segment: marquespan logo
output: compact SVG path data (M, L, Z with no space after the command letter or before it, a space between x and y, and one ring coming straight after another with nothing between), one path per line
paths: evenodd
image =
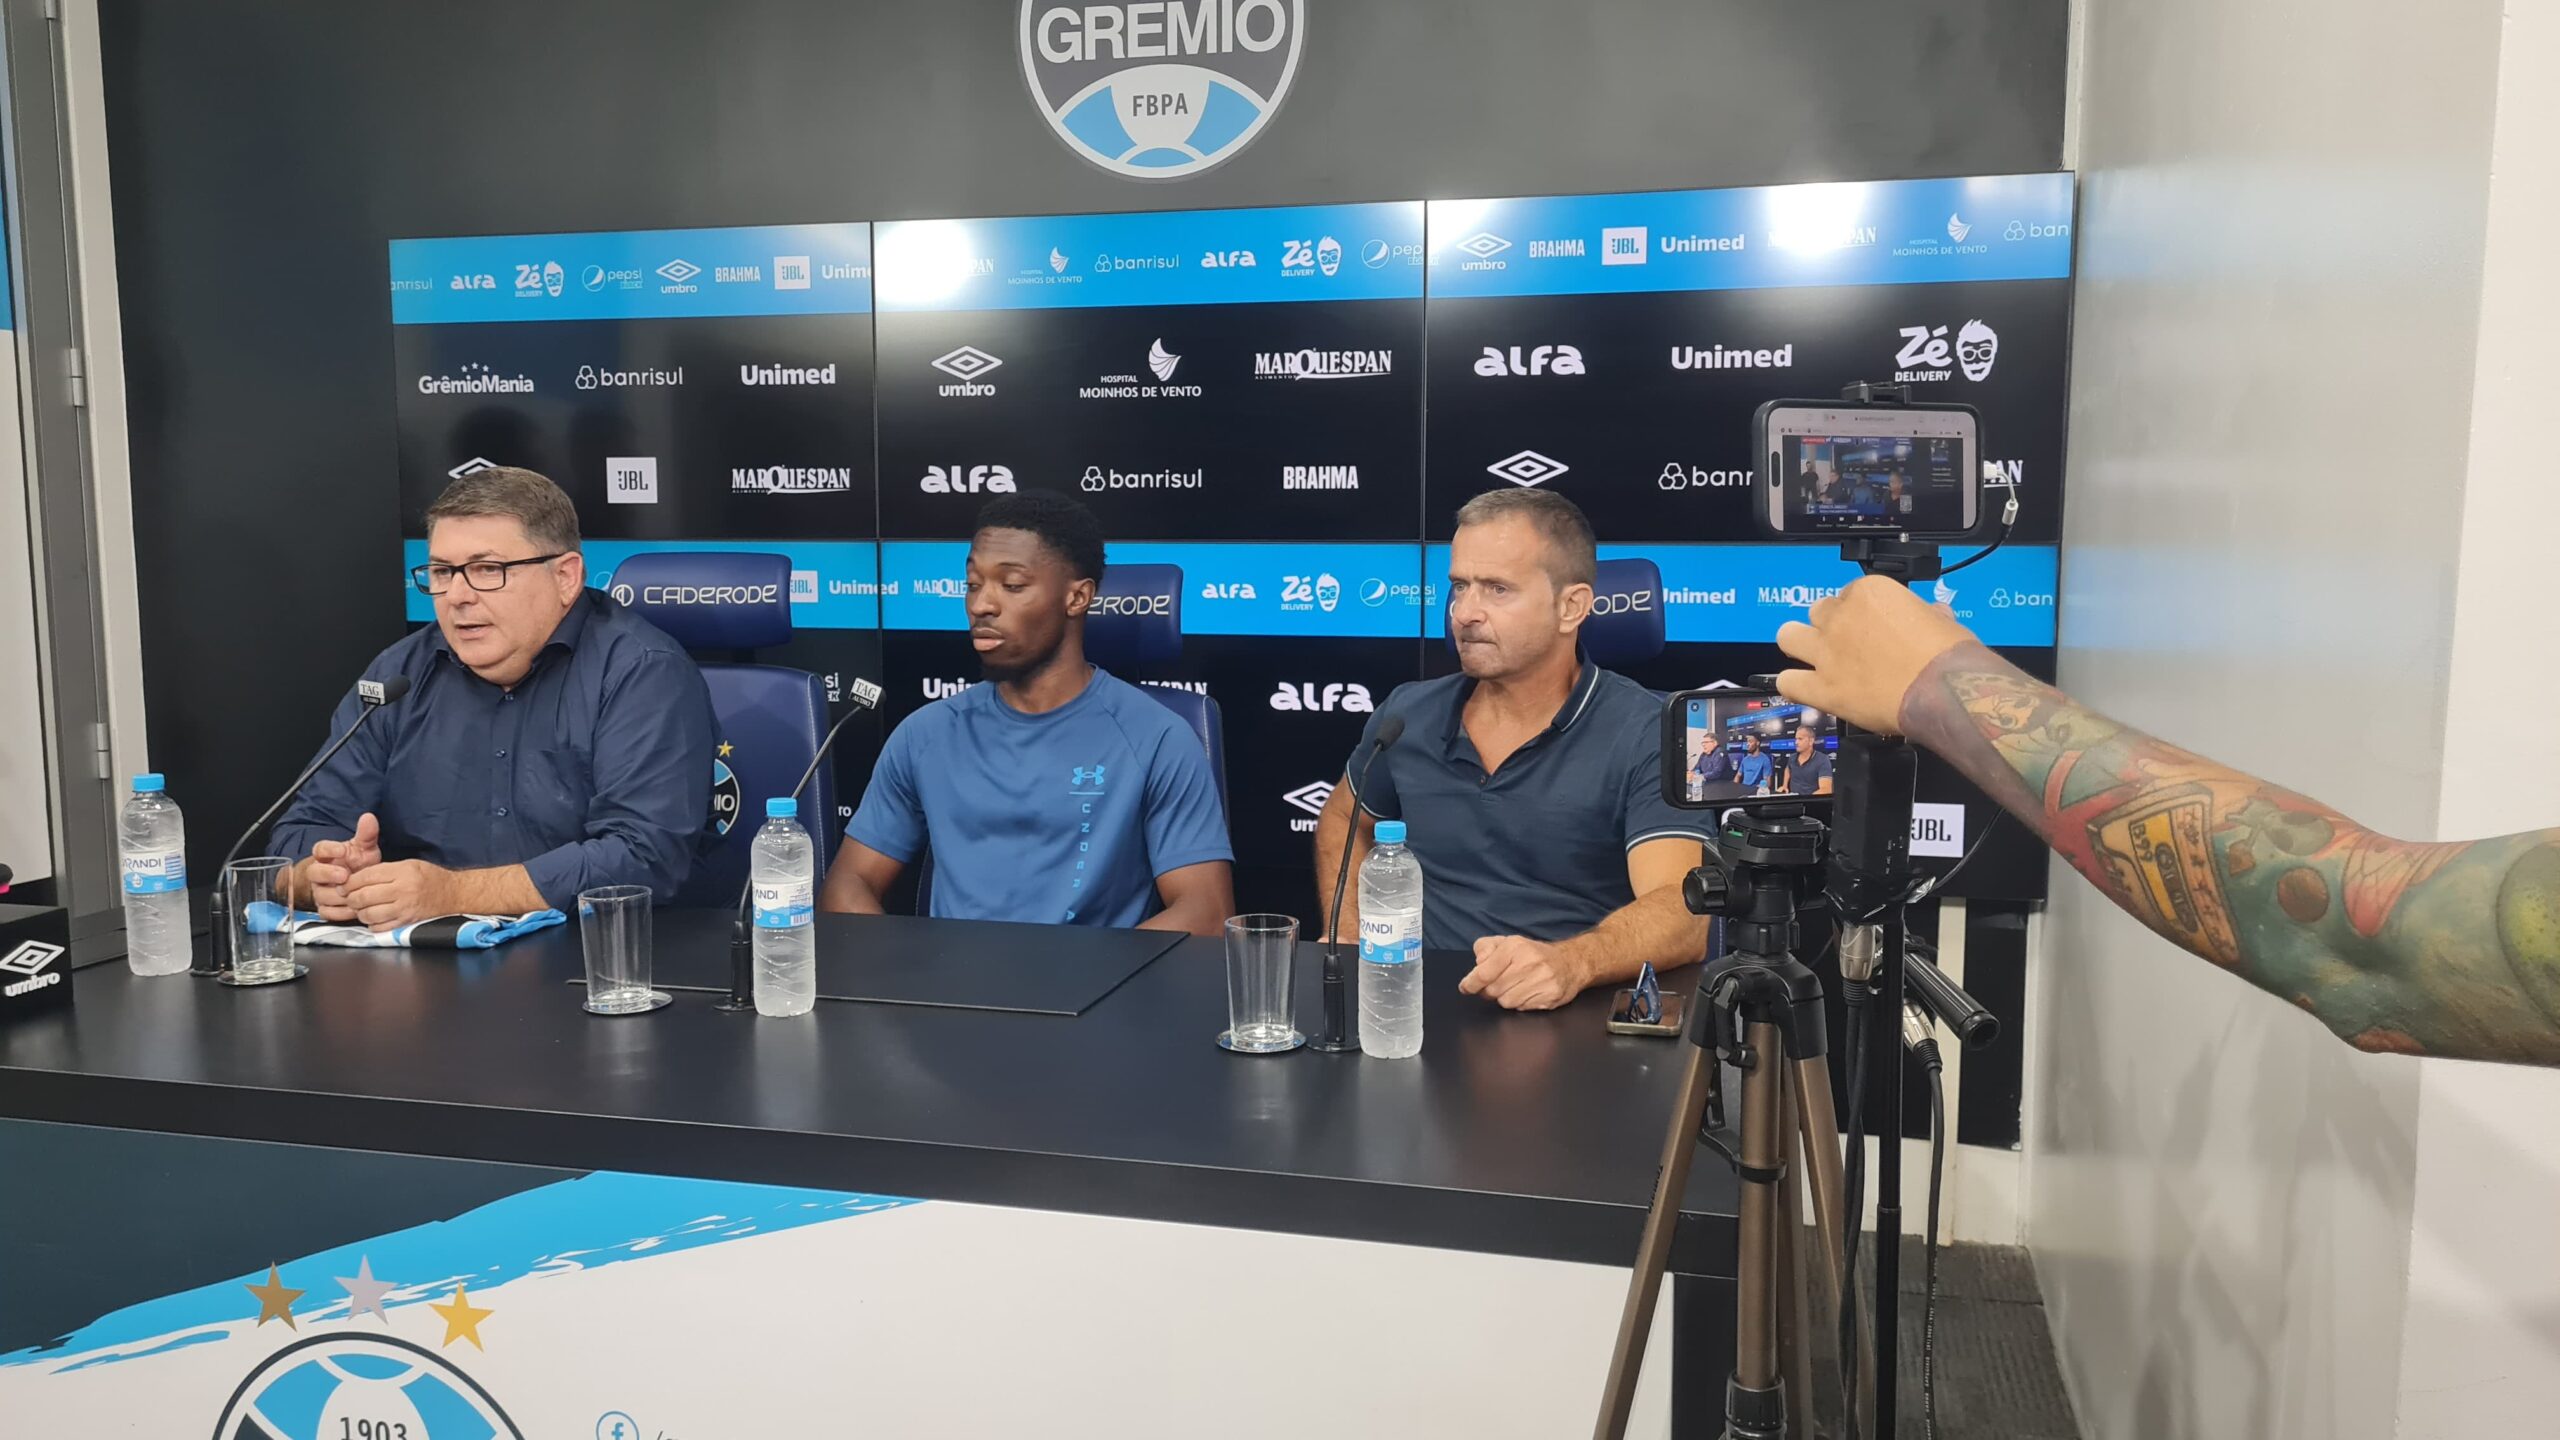
M1143 0L1077 5L1051 0L1021 0L1018 45L1031 98L1060 139L1083 158L1112 173L1140 179L1182 179L1221 164L1250 143L1282 104L1295 74L1304 32L1304 0Z
M301 1340L271 1354L244 1379L221 1410L215 1440L341 1440L368 1435L427 1439L432 1435L475 1435L500 1440L524 1440L523 1432L480 1384L442 1357L419 1346L385 1336L328 1335Z

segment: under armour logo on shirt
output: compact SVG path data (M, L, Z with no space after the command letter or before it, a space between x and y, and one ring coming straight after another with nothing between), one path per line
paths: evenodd
M1083 766L1072 767L1071 776L1071 784L1077 786L1091 785L1097 787L1103 786L1106 766L1098 764L1089 767Z

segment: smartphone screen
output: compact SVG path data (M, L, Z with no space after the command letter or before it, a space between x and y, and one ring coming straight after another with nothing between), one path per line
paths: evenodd
M1862 534L1965 535L1977 528L1981 485L1977 418L1965 407L1820 406L1778 401L1761 412L1766 518L1773 532L1789 535Z
M1667 802L1682 808L1719 810L1757 803L1799 802L1831 795L1838 740L1837 718L1768 692L1725 689L1681 691L1666 706L1663 739L1663 790Z

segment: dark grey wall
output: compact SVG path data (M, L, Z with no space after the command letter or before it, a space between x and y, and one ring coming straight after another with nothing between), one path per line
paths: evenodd
M1294 90L1264 133L1228 164L1190 181L1148 184L1111 177L1067 153L1028 100L1015 53L1011 0L460 0L397 6L330 0L102 0L111 155L125 323L152 756L195 817L193 863L204 866L310 752L347 680L402 628L385 244L392 236L611 229L1602 191L2046 170L2060 163L2067 7L2054 0L1314 0Z

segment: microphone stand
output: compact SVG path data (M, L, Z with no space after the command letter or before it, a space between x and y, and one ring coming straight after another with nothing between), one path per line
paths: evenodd
M208 898L209 934L205 957L190 967L189 974L210 979L230 976L233 957L227 871L251 841L261 835L303 786L361 731L373 715L408 689L404 680L397 694L366 702L357 720L287 787L285 791L237 838L216 870Z
M1311 1049L1327 1053L1357 1053L1361 1048L1349 1022L1346 972L1339 938L1339 917L1349 880L1349 870L1364 804L1362 797L1363 785L1379 754L1403 732L1400 723L1390 730L1382 723L1381 733L1356 773L1346 771L1346 781L1351 789L1355 807L1346 828L1334 895L1328 918L1321 984L1325 1019L1324 1032L1309 1039Z
M715 1008L730 1013L754 1013L751 903L753 894L752 861L751 874L743 888L735 910L730 944L731 984L728 994ZM829 753L840 731L856 715L875 708L883 692L874 682L857 678L848 689L853 702L825 733L808 766L787 795L796 799Z

